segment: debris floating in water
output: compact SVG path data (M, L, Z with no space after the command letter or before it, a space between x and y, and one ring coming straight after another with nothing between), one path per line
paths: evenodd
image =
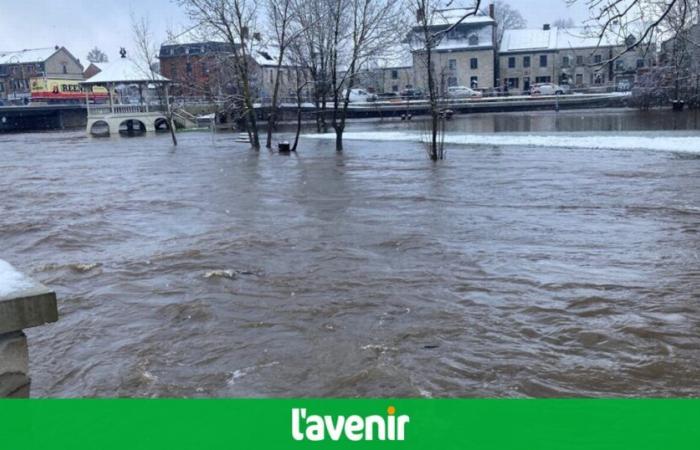
M215 271L210 271L205 274L204 278L208 279L213 278L219 278L234 279L236 276L236 272L232 270L213 270Z

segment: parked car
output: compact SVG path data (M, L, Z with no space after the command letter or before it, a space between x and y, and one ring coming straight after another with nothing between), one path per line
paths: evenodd
M417 89L410 88L406 89L405 89L400 92L400 96L404 99L419 99L423 98L423 94L421 90Z
M349 100L351 103L356 102L371 102L377 100L377 95L370 93L363 89L351 89L350 91ZM344 91L343 94L347 94L347 91Z
M530 92L531 95L562 95L565 93L561 86L551 83L539 83L531 86Z
M453 98L462 98L481 97L482 93L471 88L464 86L453 86L448 88L448 97Z
M398 93L394 92L385 92L383 93L377 94L377 100L382 101L394 100L399 98L399 97Z

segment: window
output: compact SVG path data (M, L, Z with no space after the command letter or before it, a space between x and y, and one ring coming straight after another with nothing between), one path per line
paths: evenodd
M478 59L476 58L471 58L470 61L470 67L473 71L474 70L478 69Z
M547 67L548 64L547 55L540 55L539 60L540 60L539 65L541 67Z
M636 67L639 68L643 68L645 66L644 59L637 59L636 63Z
M538 76L540 77L536 77L535 82L538 83L551 83L551 76Z
M63 63L65 64L62 64L62 70L63 74L67 74L68 72L67 64Z
M602 56L598 54L594 55L594 63L596 64L600 64L602 61Z
M562 59L562 67L569 67L570 65L570 57L568 56L564 56Z
M397 85L393 85L392 88L392 92L398 92L399 90L399 86Z
M604 75L600 73L594 73L596 74L591 74L592 82L593 84L600 85L604 83Z
M470 85L472 89L474 89L478 88L478 76L471 76L470 81Z
M0 93L4 92L4 83L0 82Z
M583 74L576 74L576 85L578 86L582 86L583 84Z
M528 77L524 77L523 80L523 90L525 91L529 91L530 89L530 78Z
M524 56L523 59L523 67L525 68L529 68L531 65L531 57L529 56Z
M510 89L518 89L519 87L519 78L508 78L506 79L507 87Z
M391 78L395 80L398 79L398 70L392 70L391 73Z
M579 66L583 66L584 64L584 59L582 55L577 55L576 58L576 65Z
M449 70L456 70L457 68L457 63L456 59L449 59L448 62L448 66Z
M621 60L617 60L615 65L615 69L618 71L623 71L624 69L624 62Z
M475 46L479 44L479 39L478 35L471 35L470 37L469 35L468 41L470 46Z
M515 62L515 57L509 57L508 60L508 68L515 68L516 63Z
M457 78L455 77L448 77L447 84L448 82L448 87L457 86Z

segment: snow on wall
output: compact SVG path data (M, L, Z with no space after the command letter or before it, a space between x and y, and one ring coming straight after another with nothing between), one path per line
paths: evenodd
M0 298L17 292L29 289L35 286L35 284L32 280L16 270L15 268L8 263L0 259Z

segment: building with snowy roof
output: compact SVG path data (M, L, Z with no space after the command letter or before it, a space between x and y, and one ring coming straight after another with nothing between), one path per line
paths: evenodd
M499 51L499 81L513 91L527 92L534 83L550 83L565 84L577 89L617 89L634 84L637 71L654 63L653 52L646 54L641 51L635 51L619 56L627 46L634 42L632 36L617 35L614 31L600 37L596 31L585 27L565 29L545 25L539 29L505 30Z
M494 10L492 6L488 15L482 14L463 18L469 11L460 9L434 13L430 21L430 32L434 34L446 31L432 49L432 58L435 77L439 84L440 91L444 93L450 86L467 86L478 89L487 89L495 87L495 69L494 65L496 52L495 39L495 32L497 25L494 19ZM413 60L413 64L418 84L423 87L427 86L426 53L422 35L422 28L417 24L413 28L409 38Z
M0 50L0 100L11 102L27 101L31 96L31 79L37 77L68 80L83 80L83 67L78 59L73 56L65 47L55 47L4 52Z

